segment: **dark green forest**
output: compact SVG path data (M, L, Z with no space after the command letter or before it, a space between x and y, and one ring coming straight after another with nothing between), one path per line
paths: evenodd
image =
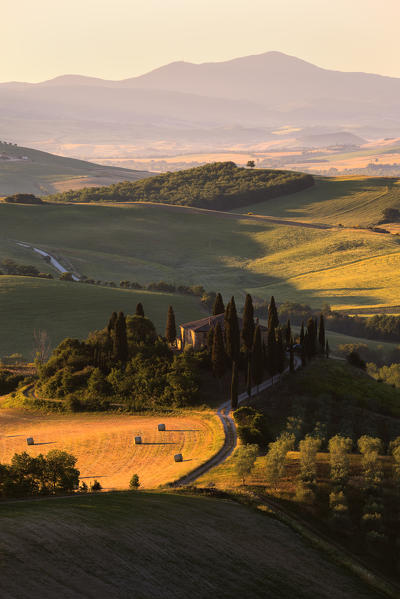
M137 202L142 201L147 202L172 204L220 210L238 208L305 189L314 185L314 178L310 175L296 172L275 170L239 168L232 162L210 164L190 169L162 174L133 182L127 181L104 187L87 188L55 194L47 197L49 201L64 202Z

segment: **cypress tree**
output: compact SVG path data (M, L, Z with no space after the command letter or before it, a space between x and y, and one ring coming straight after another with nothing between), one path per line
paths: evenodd
M252 357L250 352L248 359L247 365L246 386L247 393L249 397L251 397L252 381ZM263 352L263 356L264 358L264 354Z
M320 317L319 326L319 337L318 337L320 349L321 352L324 353L325 347L325 327L323 314L321 313Z
M257 392L259 384L262 382L263 377L264 363L263 349L262 345L261 332L260 325L257 325L255 329L254 335L252 355L252 377L253 381L257 387Z
M175 317L173 309L171 305L170 305L168 309L166 327L165 336L168 342L172 344L175 342L176 338L176 328Z
M286 348L289 348L292 342L291 326L290 321L289 319L287 322L285 334L285 344Z
M289 353L290 358L289 365L289 369L292 374L295 370L294 363L294 357L293 342L293 338L290 339L289 348L290 348Z
M275 370L276 362L276 341L275 332L272 328L268 331L267 342L267 348L266 355L267 369L272 379L276 373L276 368Z
M228 356L232 362L236 362L238 360L240 353L240 334L238 321L234 297L232 296L231 300L226 311L227 315L227 318L225 322L225 334L226 352Z
M207 335L207 349L210 354L212 351L214 336L215 331L214 327L210 327L210 328Z
M313 318L310 318L307 323L307 337L306 350L307 358L310 359L316 354L316 339L315 322Z
M214 304L213 309L213 315L216 315L221 314L225 312L225 308L223 300L221 293L217 293Z
M303 345L304 343L304 336L305 338L304 329L304 322L302 322L301 327L300 336L299 341L300 339L300 344Z
M301 353L302 367L305 367L307 362L307 351L308 339L308 335L307 331L304 335L304 338L303 343L301 347Z
M253 344L254 338L255 327L254 320L254 311L251 294L247 294L245 301L243 315L243 321L241 334L241 338L244 346L248 354L250 352Z
M271 330L271 329L275 330L279 325L279 321L278 314L275 302L274 296L272 296L271 299L268 309L268 329Z
M330 353L330 349L328 341L326 341L326 345L325 352L326 358L329 358Z
M222 331L221 324L217 322L214 333L212 349L211 356L212 367L214 375L219 379L223 376L226 370L226 357L224 347Z
M116 361L120 361L124 363L128 360L129 353L128 348L127 336L126 329L126 321L123 312L119 312L115 326L113 332L113 356Z
M231 391L231 405L232 409L236 409L238 405L238 368L236 362L234 362L233 365L232 370Z
M285 361L285 350L283 342L282 328L278 328L276 342L275 350L276 362L275 369L276 367L276 372L281 373L284 371Z
M109 335L110 335L113 330L115 329L115 325L118 317L116 312L113 312L109 320L107 327L107 331Z
M142 303L139 302L136 307L136 310L135 315L137 316L144 317L145 315Z

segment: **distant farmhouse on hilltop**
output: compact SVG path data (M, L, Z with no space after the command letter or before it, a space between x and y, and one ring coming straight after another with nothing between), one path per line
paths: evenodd
M224 331L224 313L220 314L206 317L202 319L186 323L180 325L180 336L177 340L178 349L184 349L185 345L190 345L197 350L207 346L207 339L209 330L215 327L218 322ZM261 325L261 335L266 342L267 328ZM239 327L242 330L242 319L238 317ZM258 319L256 319L256 324L258 324Z

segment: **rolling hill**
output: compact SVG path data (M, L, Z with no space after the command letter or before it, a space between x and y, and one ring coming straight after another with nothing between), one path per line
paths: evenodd
M31 193L39 195L45 195L59 191L102 185L107 185L127 180L132 181L149 176L149 172L104 166L84 161L55 155L29 148L18 146L8 143L0 142L0 197L20 193Z
M371 599L377 595L359 580L323 556L282 523L268 516L232 502L207 498L143 492L128 492L1 504L2 529L0 575L1 596L22 597L27 586L31 598L49 599L55 596L72 597L143 597L184 599L188 596L201 599L207 596L254 599L268 596L305 599L316 597L327 599L333 595L348 599Z
M267 299L273 294L279 302L298 301L319 309L327 302L335 309L365 312L382 309L399 314L400 237L354 227L379 222L383 208L400 206L400 189L397 180L354 178L318 179L316 185L308 190L255 204L253 214L226 213L189 207L148 204L47 204L39 206L0 204L0 259L10 258L21 264L32 264L42 271L56 273L34 251L15 242L25 242L59 257L61 263L72 264L79 274L102 281L133 280L141 284L162 280L179 285L201 284L209 291L221 291L226 298L234 294L240 306L247 291L256 298ZM120 308L130 313L138 301L143 301L147 312L162 333L168 304L175 306L178 322L190 321L203 314L199 299L185 296L116 289L33 278L0 276L0 325L3 354L18 351L30 354L33 328L47 329L55 343L65 336L85 336L90 329L101 327L111 311ZM266 213L275 217L276 221L263 218ZM332 228L320 228L319 223L326 223ZM345 339L339 335L336 343L344 343ZM297 227L284 220L298 221ZM18 328L14 325L17 312L19 320Z

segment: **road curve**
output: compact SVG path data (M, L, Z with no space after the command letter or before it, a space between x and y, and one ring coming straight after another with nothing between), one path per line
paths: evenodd
M180 487L188 485L194 482L201 476L213 468L225 461L233 452L237 444L237 433L235 423L231 413L231 405L229 400L220 405L217 411L217 415L220 419L224 430L225 437L223 446L217 453L208 460L187 474L169 484L170 487ZM251 391L251 398L260 392L270 387L275 383L279 381L282 375L278 375L264 381L258 386L253 387ZM238 396L238 405L249 399L247 392L244 392ZM297 356L295 359L295 369L299 368L301 361ZM288 372L290 368L286 368L283 374Z

